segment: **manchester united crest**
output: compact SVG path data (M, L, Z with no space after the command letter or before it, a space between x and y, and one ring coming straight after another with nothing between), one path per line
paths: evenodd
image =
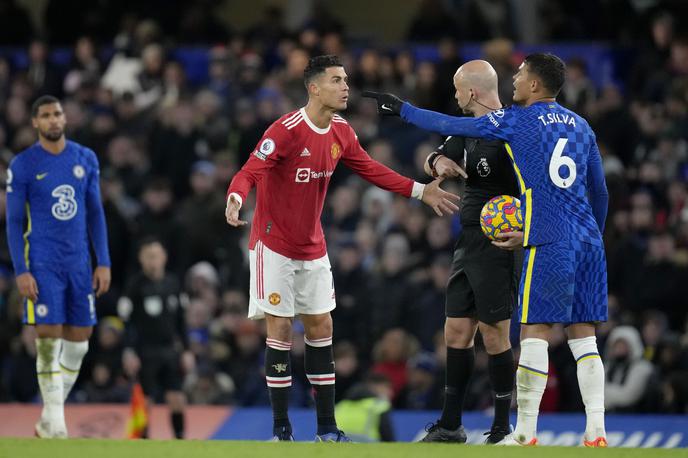
M271 293L268 298L269 299L269 303L274 306L279 305L281 301L281 297L279 293Z
M334 143L331 148L331 156L333 160L335 160L340 156L341 150L341 146L336 143Z

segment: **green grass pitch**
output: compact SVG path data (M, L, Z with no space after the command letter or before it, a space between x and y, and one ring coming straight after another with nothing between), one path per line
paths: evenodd
M158 441L154 440L138 441L87 439L51 440L1 438L0 443L0 458L86 458L235 458L239 457L262 458L337 458L342 457L365 458L400 458L404 457L425 458L457 457L464 458L578 458L594 457L688 457L687 449L630 449L626 448L588 449L580 447L507 447L471 446L451 444L421 444L405 443L383 444L323 444L301 443L273 443L238 441Z

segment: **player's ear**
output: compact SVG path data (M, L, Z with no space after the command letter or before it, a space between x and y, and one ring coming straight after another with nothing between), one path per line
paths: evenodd
M318 96L319 94L319 88L315 81L310 81L308 84L308 91L309 95Z
M532 93L536 92L541 88L541 84L539 80L537 78L533 78L530 82L530 88Z

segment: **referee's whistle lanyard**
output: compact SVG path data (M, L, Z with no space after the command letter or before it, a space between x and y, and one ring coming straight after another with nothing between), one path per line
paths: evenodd
M480 102L474 95L473 91L471 91L470 97L467 103L462 106L459 102L459 107L463 113L467 108L471 101L473 101L483 107L491 111L495 111L500 108L493 108L486 105ZM472 153L477 146L478 140L476 140L472 147L470 153L464 147L464 159L463 163L464 167L464 170L467 170L467 158L468 154Z

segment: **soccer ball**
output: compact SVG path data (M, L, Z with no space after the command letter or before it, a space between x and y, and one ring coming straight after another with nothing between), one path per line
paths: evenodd
M523 218L520 200L510 195L502 195L491 198L483 207L480 214L480 225L483 232L490 240L500 240L496 237L502 233L518 231L523 230Z

